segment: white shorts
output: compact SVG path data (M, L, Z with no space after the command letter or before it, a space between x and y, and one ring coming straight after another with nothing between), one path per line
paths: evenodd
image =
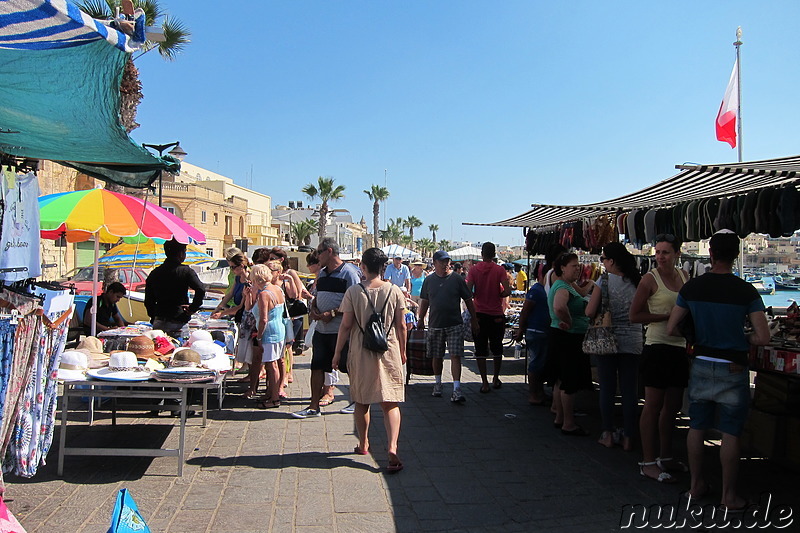
M262 343L261 346L263 349L262 362L264 363L277 361L283 357L284 347L284 342L278 343Z

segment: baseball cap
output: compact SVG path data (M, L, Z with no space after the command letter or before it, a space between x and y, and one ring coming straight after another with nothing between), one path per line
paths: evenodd
M435 252L433 256L433 260L436 261L450 260L450 256L449 255L446 251L442 250Z

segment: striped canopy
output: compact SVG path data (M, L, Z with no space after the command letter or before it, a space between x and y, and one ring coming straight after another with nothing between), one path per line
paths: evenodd
M163 263L166 257L162 244L157 243L152 240L148 240L140 244L121 244L112 248L99 258L100 266L116 268L130 267L134 266L144 268L153 268ZM202 249L190 244L187 248L184 264L201 264L215 262L214 258L205 253Z
M740 195L759 189L793 183L800 177L800 155L782 158L746 162L710 165L677 165L680 172L672 177L640 190L614 199L589 204L564 206L540 204L532 204L533 209L512 218L492 223L463 223L469 225L524 227L542 227L593 216L637 209L670 206L689 200Z

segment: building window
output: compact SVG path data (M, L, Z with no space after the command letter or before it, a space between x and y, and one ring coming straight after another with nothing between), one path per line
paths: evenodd
M168 212L173 215L176 215L176 211L175 207L167 206L165 206L164 209Z
M201 211L201 223L206 223L207 221L207 215L206 211Z
M232 216L225 216L225 227L224 229L225 235L230 235L233 233L232 222Z
M218 225L219 219L218 213L213 213L213 225Z
M206 248L206 254L213 257L214 256L214 252L213 248Z

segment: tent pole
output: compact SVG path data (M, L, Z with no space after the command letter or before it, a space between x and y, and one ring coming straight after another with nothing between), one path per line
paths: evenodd
M94 235L95 239L94 246L94 256L93 279L92 289L91 326L91 336L96 336L96 328L97 324L96 320L97 310L97 289L99 265L99 232Z

